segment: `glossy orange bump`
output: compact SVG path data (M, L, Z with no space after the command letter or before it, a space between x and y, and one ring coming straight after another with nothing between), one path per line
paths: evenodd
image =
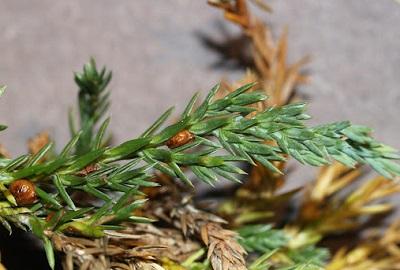
M179 147L186 144L190 142L194 139L194 135L187 130L182 130L184 131L181 131L175 135L166 142L166 145L170 148L174 148Z
M22 179L14 181L10 184L9 190L14 197L18 205L20 205L20 206L33 204L37 199L36 193L35 190L35 185L30 181Z
M77 173L77 175L82 176L87 176L87 175L100 169L100 166L97 164L91 164L87 166L83 169Z

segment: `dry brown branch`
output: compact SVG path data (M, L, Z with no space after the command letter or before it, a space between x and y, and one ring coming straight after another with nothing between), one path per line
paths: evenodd
M154 213L157 217L180 229L185 237L194 237L201 240L207 246L208 250L207 255L214 270L242 270L246 269L245 258L246 252L238 243L236 239L237 235L235 232L225 229L221 226L227 222L217 216L198 209L193 206L188 198L184 198L180 203L166 198L154 209L149 213Z
M323 168L315 181L311 182L305 195L304 195L299 216L300 223L306 224L310 224L314 230L324 234L341 231L351 230L366 222L359 218L388 213L393 208L391 203L380 201L400 192L400 185L393 181L380 177L376 177L363 183L354 191L349 193L344 197L339 194L350 187L348 186L360 177L360 170L350 169L338 163L333 165Z
M350 250L346 250L346 248L340 249L334 256L326 268L328 270L362 270L366 269L389 270L393 270L400 269L400 247L399 249L400 241L400 221L396 221L385 231L383 235L378 234L373 234L362 243Z
M226 1L213 0L208 3L223 10L225 18L242 28L243 33L250 39L252 49L251 54L255 67L254 71L247 71L245 77L237 83L230 84L226 81L223 82L221 89L223 89L221 95L225 95L233 90L238 83L249 82L258 82L257 89L261 89L270 97L264 103L257 103L257 110L261 111L270 106L281 106L292 102L296 97L296 89L302 84L308 82L308 76L301 70L310 60L308 56L304 57L293 64L287 64L287 40L288 32L286 28L280 38L276 42L272 37L271 31L269 27L257 17L253 17L248 8L246 0ZM267 190L272 193L284 183L284 177L272 173L259 164L253 168L247 185L241 188L245 190L250 188L250 191L258 190ZM267 10L271 10L268 5L263 4ZM279 167L284 168L286 164L282 163Z
M29 151L31 154L35 154L39 152L44 146L50 142L50 138L48 132L44 131L42 132L41 132L32 138L28 140L28 147Z
M199 243L183 237L179 230L173 229L157 228L150 224L134 224L130 223L126 224L126 229L121 231L107 231L107 237L95 240L78 237L73 237L61 234L53 234L51 238L54 245L57 250L65 254L63 262L64 269L72 270L75 267L82 269L163 269L160 261L163 258L169 258L175 261L181 262L200 248Z
M246 0L238 0L234 1L209 1L209 3L223 10L225 18L242 28L244 34L250 39L252 47L251 55L255 66L254 74L247 72L244 82L250 79L259 83L258 89L263 89L270 97L259 110L272 105L283 105L289 103L293 100L295 90L298 86L307 82L309 77L301 71L303 66L309 62L309 57L307 56L292 64L287 64L287 40L288 32L286 28L283 33L276 43L273 38L269 27L257 17L253 17L248 8ZM233 87L229 86L228 91Z
M0 157L10 158L10 155L8 151L4 146L5 145L0 144Z

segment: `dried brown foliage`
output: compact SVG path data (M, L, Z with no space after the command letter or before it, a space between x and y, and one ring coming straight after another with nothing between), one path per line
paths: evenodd
M260 19L253 16L249 10L248 5L246 0L237 0L235 1L209 1L210 4L216 6L224 11L224 17L240 27L245 35L250 39L251 45L251 55L255 68L254 70L248 71L243 79L236 83L230 84L224 80L221 95L225 95L233 90L237 84L252 82L258 82L257 89L263 90L270 98L261 103L256 104L259 112L270 106L279 106L287 104L293 101L296 97L296 89L302 84L306 83L309 78L302 70L303 66L309 61L308 55L293 64L287 64L288 34L287 28L276 42L272 36L270 28ZM253 167L249 180L241 189L244 194L247 190L251 193L256 190L261 190L273 194L275 190L282 186L284 182L284 176L271 172L260 165ZM260 1L256 1L258 5L262 5L266 10L270 11L269 6ZM285 166L283 163L279 165L276 161L274 165L279 167L283 170Z
M234 84L223 80L220 95L224 96L234 90L236 86L243 83L258 82L256 89L264 91L270 98L257 104L257 111L261 111L270 106L279 106L287 104L295 100L297 88L308 81L308 76L300 69L309 61L309 57L305 57L293 64L287 64L287 47L288 31L286 30L276 42L272 36L270 28L260 19L251 14L246 0L239 0L235 1L209 1L210 4L223 10L225 18L240 27L245 35L249 38L251 45L251 55L255 70L248 70L243 78ZM251 169L250 176L241 188L237 190L234 201L229 201L222 206L222 214L230 216L230 221L235 225L248 222L270 218L273 213L277 214L285 209L285 203L298 189L279 195L275 192L284 185L285 177L278 173L273 172L259 164ZM282 171L285 171L286 163L274 161L274 165ZM258 5L262 4L266 10L270 11L270 7L257 0ZM238 207L244 205L250 207Z
M301 71L302 67L309 61L309 57L305 57L293 64L287 64L287 36L288 32L286 29L278 40L274 41L269 27L257 17L252 16L247 5L247 0L239 0L235 1L209 1L209 3L223 10L225 18L242 28L244 34L250 39L252 47L251 55L256 69L247 73L245 77L241 82L259 82L258 89L263 89L270 98L264 103L259 104L261 110L271 105L283 105L291 102L294 96L295 89L300 85L308 82L308 76ZM226 91L230 91L234 88L226 82Z
M320 173L316 180L310 183L304 196L299 215L299 223L308 224L313 230L322 234L336 233L339 231L345 231L354 229L359 227L366 222L365 217L369 217L387 213L393 208L392 204L381 200L400 192L400 185L393 181L380 176L361 183L354 191L348 192L349 185L358 180L361 173L360 169L354 169L348 168L336 162L335 164L321 169ZM339 193L344 191L347 192L346 196Z
M227 270L233 269L242 270L246 269L246 262L244 257L246 254L245 250L239 245L236 239L237 235L235 232L222 228L226 221L215 215L198 209L194 207L189 198L184 198L178 203L168 198L160 203L157 207L152 209L150 213L154 213L157 217L180 229L185 237L194 237L202 241L206 246L208 250L207 256L211 263L213 269L220 270Z
M39 152L44 146L50 142L50 138L48 132L44 131L42 132L41 132L34 137L28 140L28 147L29 151L31 154L35 154Z
M9 152L8 151L4 146L5 145L0 144L0 157L2 157L9 158L10 156Z
M54 234L51 238L56 249L65 254L63 264L64 269L73 270L71 269L83 269L163 269L161 262L161 258L172 258L176 261L180 262L184 261L187 257L200 248L199 243L183 237L180 231L175 229L158 228L150 224L136 224L128 223L125 229L117 232L113 231L108 231L106 237L96 240L79 237L73 237L61 234Z
M392 223L386 231L381 235L378 233L373 234L369 237L364 242L349 250L345 248L340 249L334 256L326 268L328 270L362 270L366 269L389 270L393 270L400 269L400 250L399 246L400 242L400 220Z

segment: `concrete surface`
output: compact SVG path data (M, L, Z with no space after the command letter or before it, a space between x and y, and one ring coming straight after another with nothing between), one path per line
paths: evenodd
M8 146L13 154L23 153L26 139L41 130L48 129L57 140L59 149L68 139L67 116L68 106L74 104L77 91L72 79L72 71L80 70L82 65L90 56L94 56L100 64L105 64L115 72L112 87L112 127L116 143L131 138L144 130L169 105L179 104L178 109L182 107L195 90L205 92L225 74L231 74L229 70L212 67L219 59L218 55L203 46L198 34L209 35L219 40L223 39L218 24L222 17L219 11L206 5L205 0L166 0L104 1L0 0L0 84L8 84L8 92L0 101L0 122L9 125L9 130L0 134L0 141ZM275 11L272 15L261 13L265 20L273 24L276 35L287 24L289 29L290 59L296 59L309 52L314 58L309 68L313 83L302 90L312 101L310 108L314 123L347 119L374 127L377 137L399 149L400 79L400 5L391 0L346 0L326 1L300 0L294 1L270 0ZM241 71L236 70L231 77L237 78ZM236 28L228 27L228 31L235 33Z

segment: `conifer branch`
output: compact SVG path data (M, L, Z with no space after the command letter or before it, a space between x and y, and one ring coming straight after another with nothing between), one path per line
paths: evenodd
M85 64L82 73L75 73L74 79L79 88L78 100L80 120L80 129L82 133L76 145L76 154L83 154L88 152L96 146L94 140L95 127L98 122L105 114L110 104L109 99L110 94L107 90L107 87L112 78L112 72L108 71L103 67L100 72L96 66L95 60L92 58L89 63ZM72 121L71 120L70 125L72 135L75 135L74 130L77 130Z
M244 172L231 163L235 161L259 162L272 170L277 171L270 161L285 160L288 154L304 164L319 166L326 164L335 159L349 166L354 166L358 163L367 163L384 176L391 177L400 174L399 165L390 160L400 158L392 148L377 142L368 135L369 129L351 125L347 122L336 123L310 128L306 127L302 121L309 118L305 113L305 104L292 104L277 108L273 107L250 118L245 118L253 109L246 106L267 98L258 92L246 93L254 84L248 84L219 100L212 100L219 86L214 87L204 101L196 110L192 111L192 99L181 120L154 135L156 128L152 129L143 136L113 147L100 147L97 143L97 148L85 154L77 155L69 153L79 141L83 133L78 133L67 145L60 155L54 159L42 164L32 164L30 160L36 160L34 156L24 156L10 161L0 172L1 184L8 185L17 179L28 178L38 183L53 183L58 192L52 195L38 187L36 189L40 203L50 209L61 211L65 205L74 211L75 207L69 193L73 190L81 190L106 202L100 212L107 212L114 204L122 205L129 200L129 196L123 196L124 201L113 201L106 192L115 191L139 195L138 187L155 185L148 180L152 177L149 171L153 168L191 184L181 167L188 167L202 180L212 185L218 179L217 175L239 182L235 174ZM186 130L194 135L194 141L173 149L165 147L166 142L179 133ZM81 175L80 171L93 164L98 164L100 168L88 175ZM213 153L222 148L228 151L230 155L213 155ZM164 114L153 126L159 126L167 119ZM275 141L276 145L265 144L264 140ZM116 161L131 160L127 164L121 165ZM203 150L194 152L201 145ZM212 141L215 137L219 142Z
M267 265L273 265L275 269L322 269L329 257L329 251L324 248L320 248L311 243L296 243L296 239L283 229L273 229L271 225L248 225L239 229L238 232L240 236L239 243L249 252L257 253L260 257L254 261L248 269L266 269ZM270 261L269 260L272 255L276 255L274 259ZM270 254L269 257L265 255Z
M201 180L211 185L221 177L240 183L236 175L245 173L234 162L243 161L253 164L257 161L272 171L279 172L271 161L285 161L290 155L305 165L322 166L336 160L348 166L364 163L371 165L376 171L388 178L400 175L400 166L391 160L400 159L395 150L369 137L370 130L366 127L352 126L348 121L308 128L303 121L310 118L305 113L305 104L301 103L269 108L255 115L250 114L256 109L248 106L264 100L268 97L258 92L248 92L255 84L244 85L221 99L214 99L219 86L213 88L198 108L194 108L198 95L192 98L178 121L174 124L161 128L173 110L168 110L139 137L113 147L104 146L102 142L109 120L105 120L96 133L95 126L108 107L106 88L112 75L104 68L98 73L93 59L84 69L83 74L76 74L75 79L80 88L79 96L81 128L59 154L43 162L39 162L51 147L51 142L34 154L24 155L15 159L2 159L0 166L0 181L2 193L0 211L0 221L6 228L11 229L9 222L21 227L27 227L44 242L50 264L54 261L49 240L53 232L67 232L96 238L104 236L106 230L119 230L122 221L141 222L151 221L143 217L133 216L133 210L141 207L145 202L139 188L158 184L151 181L153 168L157 170L192 185L183 168L188 168ZM101 206L78 207L77 200L72 196L75 191L83 192L103 202ZM16 187L15 191L26 190L33 192L27 201L10 192L12 185L27 184L29 189ZM223 149L227 151L225 155L219 154Z

